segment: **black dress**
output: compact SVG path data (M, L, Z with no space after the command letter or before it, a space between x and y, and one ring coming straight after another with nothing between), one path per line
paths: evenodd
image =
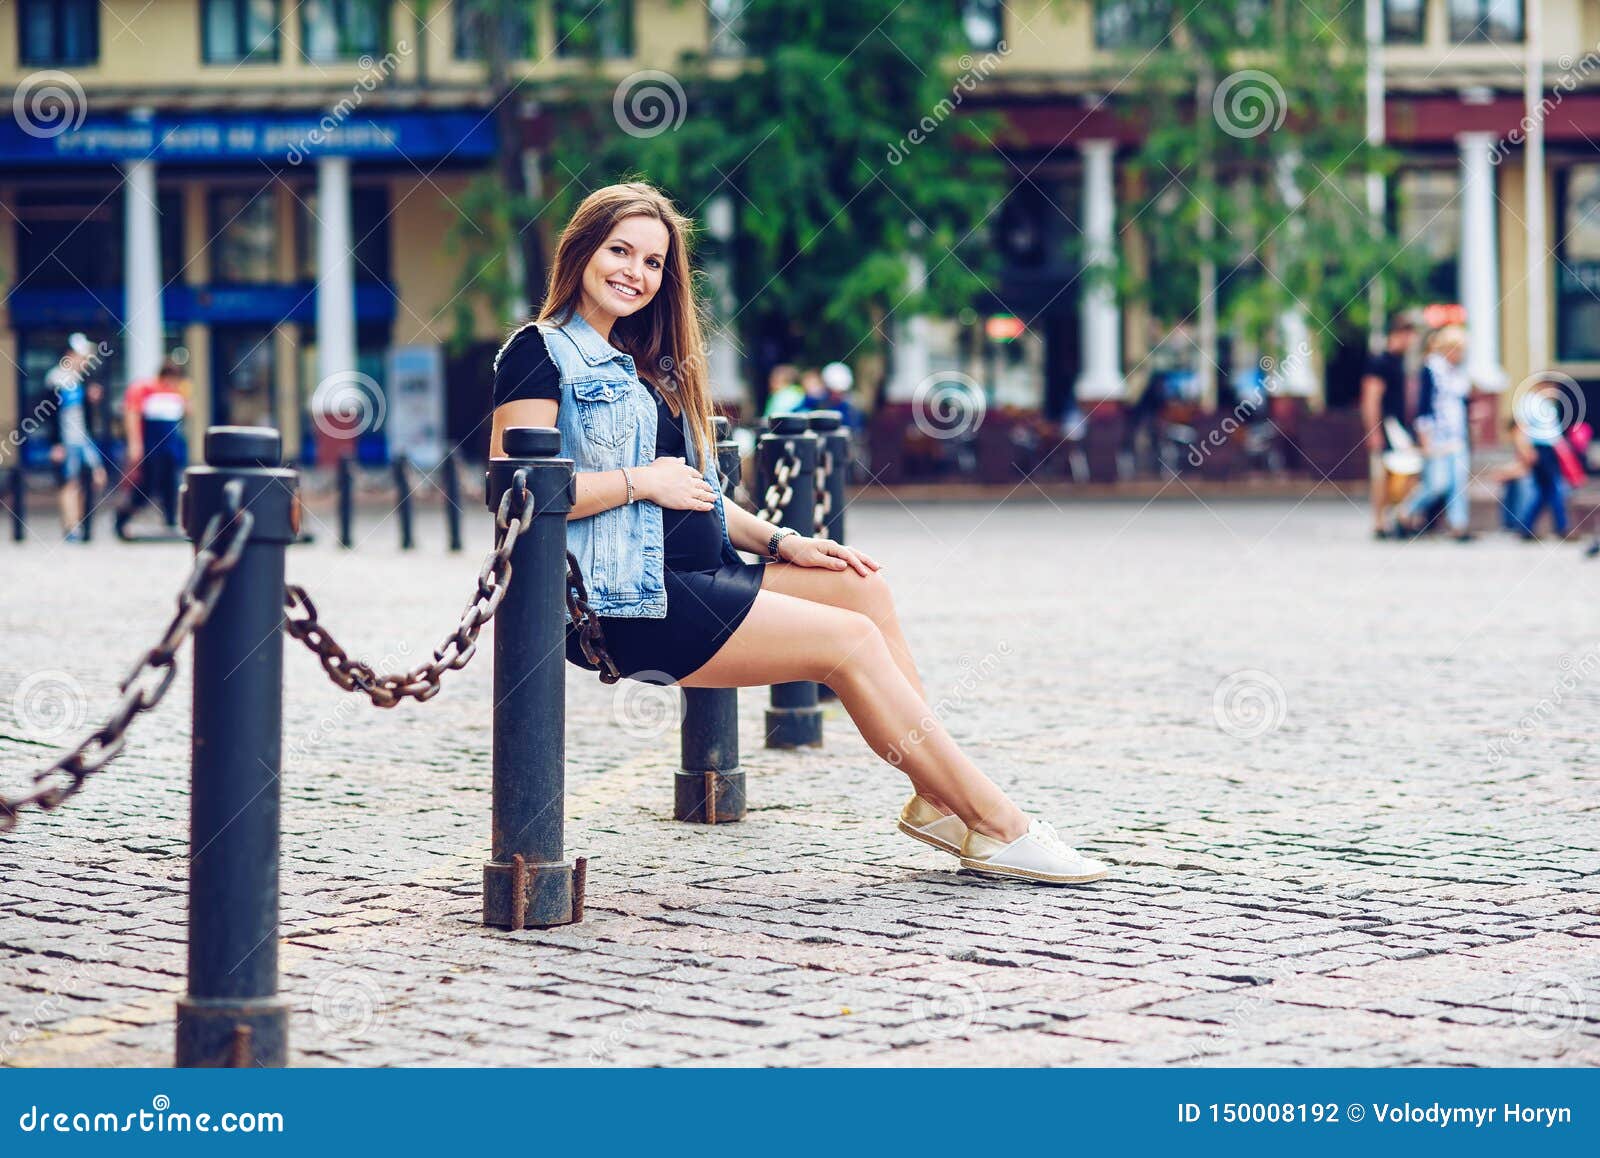
M765 563L722 562L722 527L716 511L662 509L667 614L662 618L600 616L607 650L623 675L657 684L675 683L708 662L741 624L760 589ZM538 330L530 327L513 336L496 361L494 404L533 398L560 399L559 373ZM680 422L654 387L646 386L657 405L656 456L688 457ZM589 670L597 670L583 655L575 626L567 625L566 653L569 661Z

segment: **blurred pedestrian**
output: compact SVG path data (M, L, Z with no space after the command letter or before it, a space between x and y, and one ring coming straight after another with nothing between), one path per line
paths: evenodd
M1568 485L1562 459L1576 457L1565 443L1565 433L1562 429L1562 401L1558 384L1545 379L1536 384L1527 395L1517 401L1515 421L1519 455L1527 465L1531 484L1518 517L1517 528L1523 540L1536 540L1536 523L1544 510L1549 509L1553 529L1558 536L1565 537L1568 530L1566 495Z
M46 375L45 382L55 397L57 442L51 451L51 459L60 469L58 495L64 536L67 542L83 542L85 537L84 523L93 515L87 510L81 477L85 469L90 473L95 491L103 491L106 479L104 460L90 433L85 407L98 401L102 391L98 382L87 381L97 349L82 332L69 335L67 352Z
M1475 538L1468 528L1469 514L1470 444L1468 411L1471 383L1464 366L1467 333L1461 326L1447 326L1433 333L1419 379L1419 396L1416 430L1426 461L1422 482L1401 507L1395 526L1398 533L1409 534L1422 530L1431 506L1443 499L1445 520L1456 542L1467 542Z
M1368 451L1370 499L1374 538L1389 538L1388 522L1390 479L1385 454L1397 449L1388 433L1390 420L1404 428L1406 420L1406 358L1415 337L1415 324L1408 312L1398 312L1391 317L1383 350L1369 358L1362 377L1360 404Z
M768 393L764 416L769 417L796 411L804 401L805 393L798 380L799 374L795 367L789 364L778 364L769 372Z
M152 500L160 507L166 528L177 529L179 480L187 458L184 422L188 410L191 387L178 363L168 358L155 376L131 383L124 397L124 418L127 432L128 460L127 485L115 517L117 537L127 539L127 525L135 513Z
M826 364L820 372L820 378L825 388L824 396L818 408L837 411L841 415L842 427L847 430L857 430L861 422L861 415L849 397L854 386L853 372L847 364L838 361Z

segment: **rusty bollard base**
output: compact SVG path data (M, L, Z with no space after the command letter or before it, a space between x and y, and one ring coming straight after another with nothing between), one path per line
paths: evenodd
M515 931L527 928L545 928L581 922L583 913L586 860L580 857L574 862L536 863L526 861L519 853L508 863L490 861L485 863L483 873L484 893L483 918L484 924Z

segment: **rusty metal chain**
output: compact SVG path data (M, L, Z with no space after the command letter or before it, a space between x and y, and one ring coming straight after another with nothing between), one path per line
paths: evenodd
M119 686L122 696L110 717L76 747L33 777L34 791L16 798L0 797L0 835L10 831L17 823L19 810L30 805L42 811L51 811L79 791L88 777L101 770L122 751L132 719L158 705L177 676L176 653L197 628L207 621L249 540L255 516L242 506L243 482L234 479L223 486L223 510L212 516L202 535L188 580L177 596L178 609L160 639L138 661Z
M820 442L817 464L814 476L814 534L820 538L827 538L827 523L832 511L831 493L828 488L828 480L833 468L833 457L831 448L823 438Z
M782 516L793 497L793 487L790 483L801 467L793 439L784 441L781 457L773 465L773 477L766 489L763 509L757 512L758 517L773 524L779 524Z
M462 669L474 657L481 627L495 616L512 579L511 555L520 535L530 527L536 511L526 484L526 472L518 471L501 499L495 517L495 543L479 572L477 587L455 629L434 649L432 660L401 674L381 674L363 661L352 658L321 623L315 605L303 586L286 585L286 630L316 655L329 678L341 689L366 695L376 707L391 708L407 697L423 703L439 693L444 672ZM601 679L609 683L621 678L605 649L599 621L590 608L575 558L568 552L568 612L581 633L585 654L602 668Z

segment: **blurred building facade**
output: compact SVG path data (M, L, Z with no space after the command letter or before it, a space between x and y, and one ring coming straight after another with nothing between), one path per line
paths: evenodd
M304 454L316 384L346 369L385 385L393 350L445 358L460 265L443 244L468 181L493 162L493 108L481 47L456 0L15 0L0 18L0 79L14 91L13 118L0 125L0 428L14 428L33 409L69 332L80 330L111 347L101 377L114 387L153 369L162 349L183 346L198 393L192 421L271 422ZM994 403L1058 418L1072 406L1113 411L1134 398L1171 348L1155 319L1081 280L1075 254L1118 247L1137 267L1142 249L1126 161L1139 139L1118 112L1117 92L1138 81L1127 52L1159 41L1174 9L1158 0L955 0L983 75L972 99L1011 123L1016 186L991 219L1007 270L995 292L955 318L896 318L889 399L906 400L931 374L956 371L981 383ZM1600 88L1582 66L1600 43L1600 0L1546 0L1541 7L1546 90L1583 71L1544 115L1548 261L1529 263L1522 148L1506 146L1524 115L1524 5L1513 0L1384 0L1386 135L1405 158L1387 199L1403 237L1428 251L1434 300L1468 304L1476 357L1514 382L1543 367L1600 382ZM603 66L621 79L642 68L672 69L686 51L739 61L738 0L548 0L539 13L583 17L598 29ZM1314 371L1287 385L1314 411L1351 405L1359 351L1318 349ZM555 36L560 20L539 18L510 46L514 74L580 67ZM448 438L471 440L481 418L481 382L457 399L443 371ZM1529 272L1545 280L1549 332L1529 343ZM66 129L51 121L40 94L67 83ZM477 336L492 344L502 323L479 311ZM733 392L748 395L762 368L747 365ZM525 141L538 141L537 113L528 109ZM1345 6L1358 37L1361 3Z

